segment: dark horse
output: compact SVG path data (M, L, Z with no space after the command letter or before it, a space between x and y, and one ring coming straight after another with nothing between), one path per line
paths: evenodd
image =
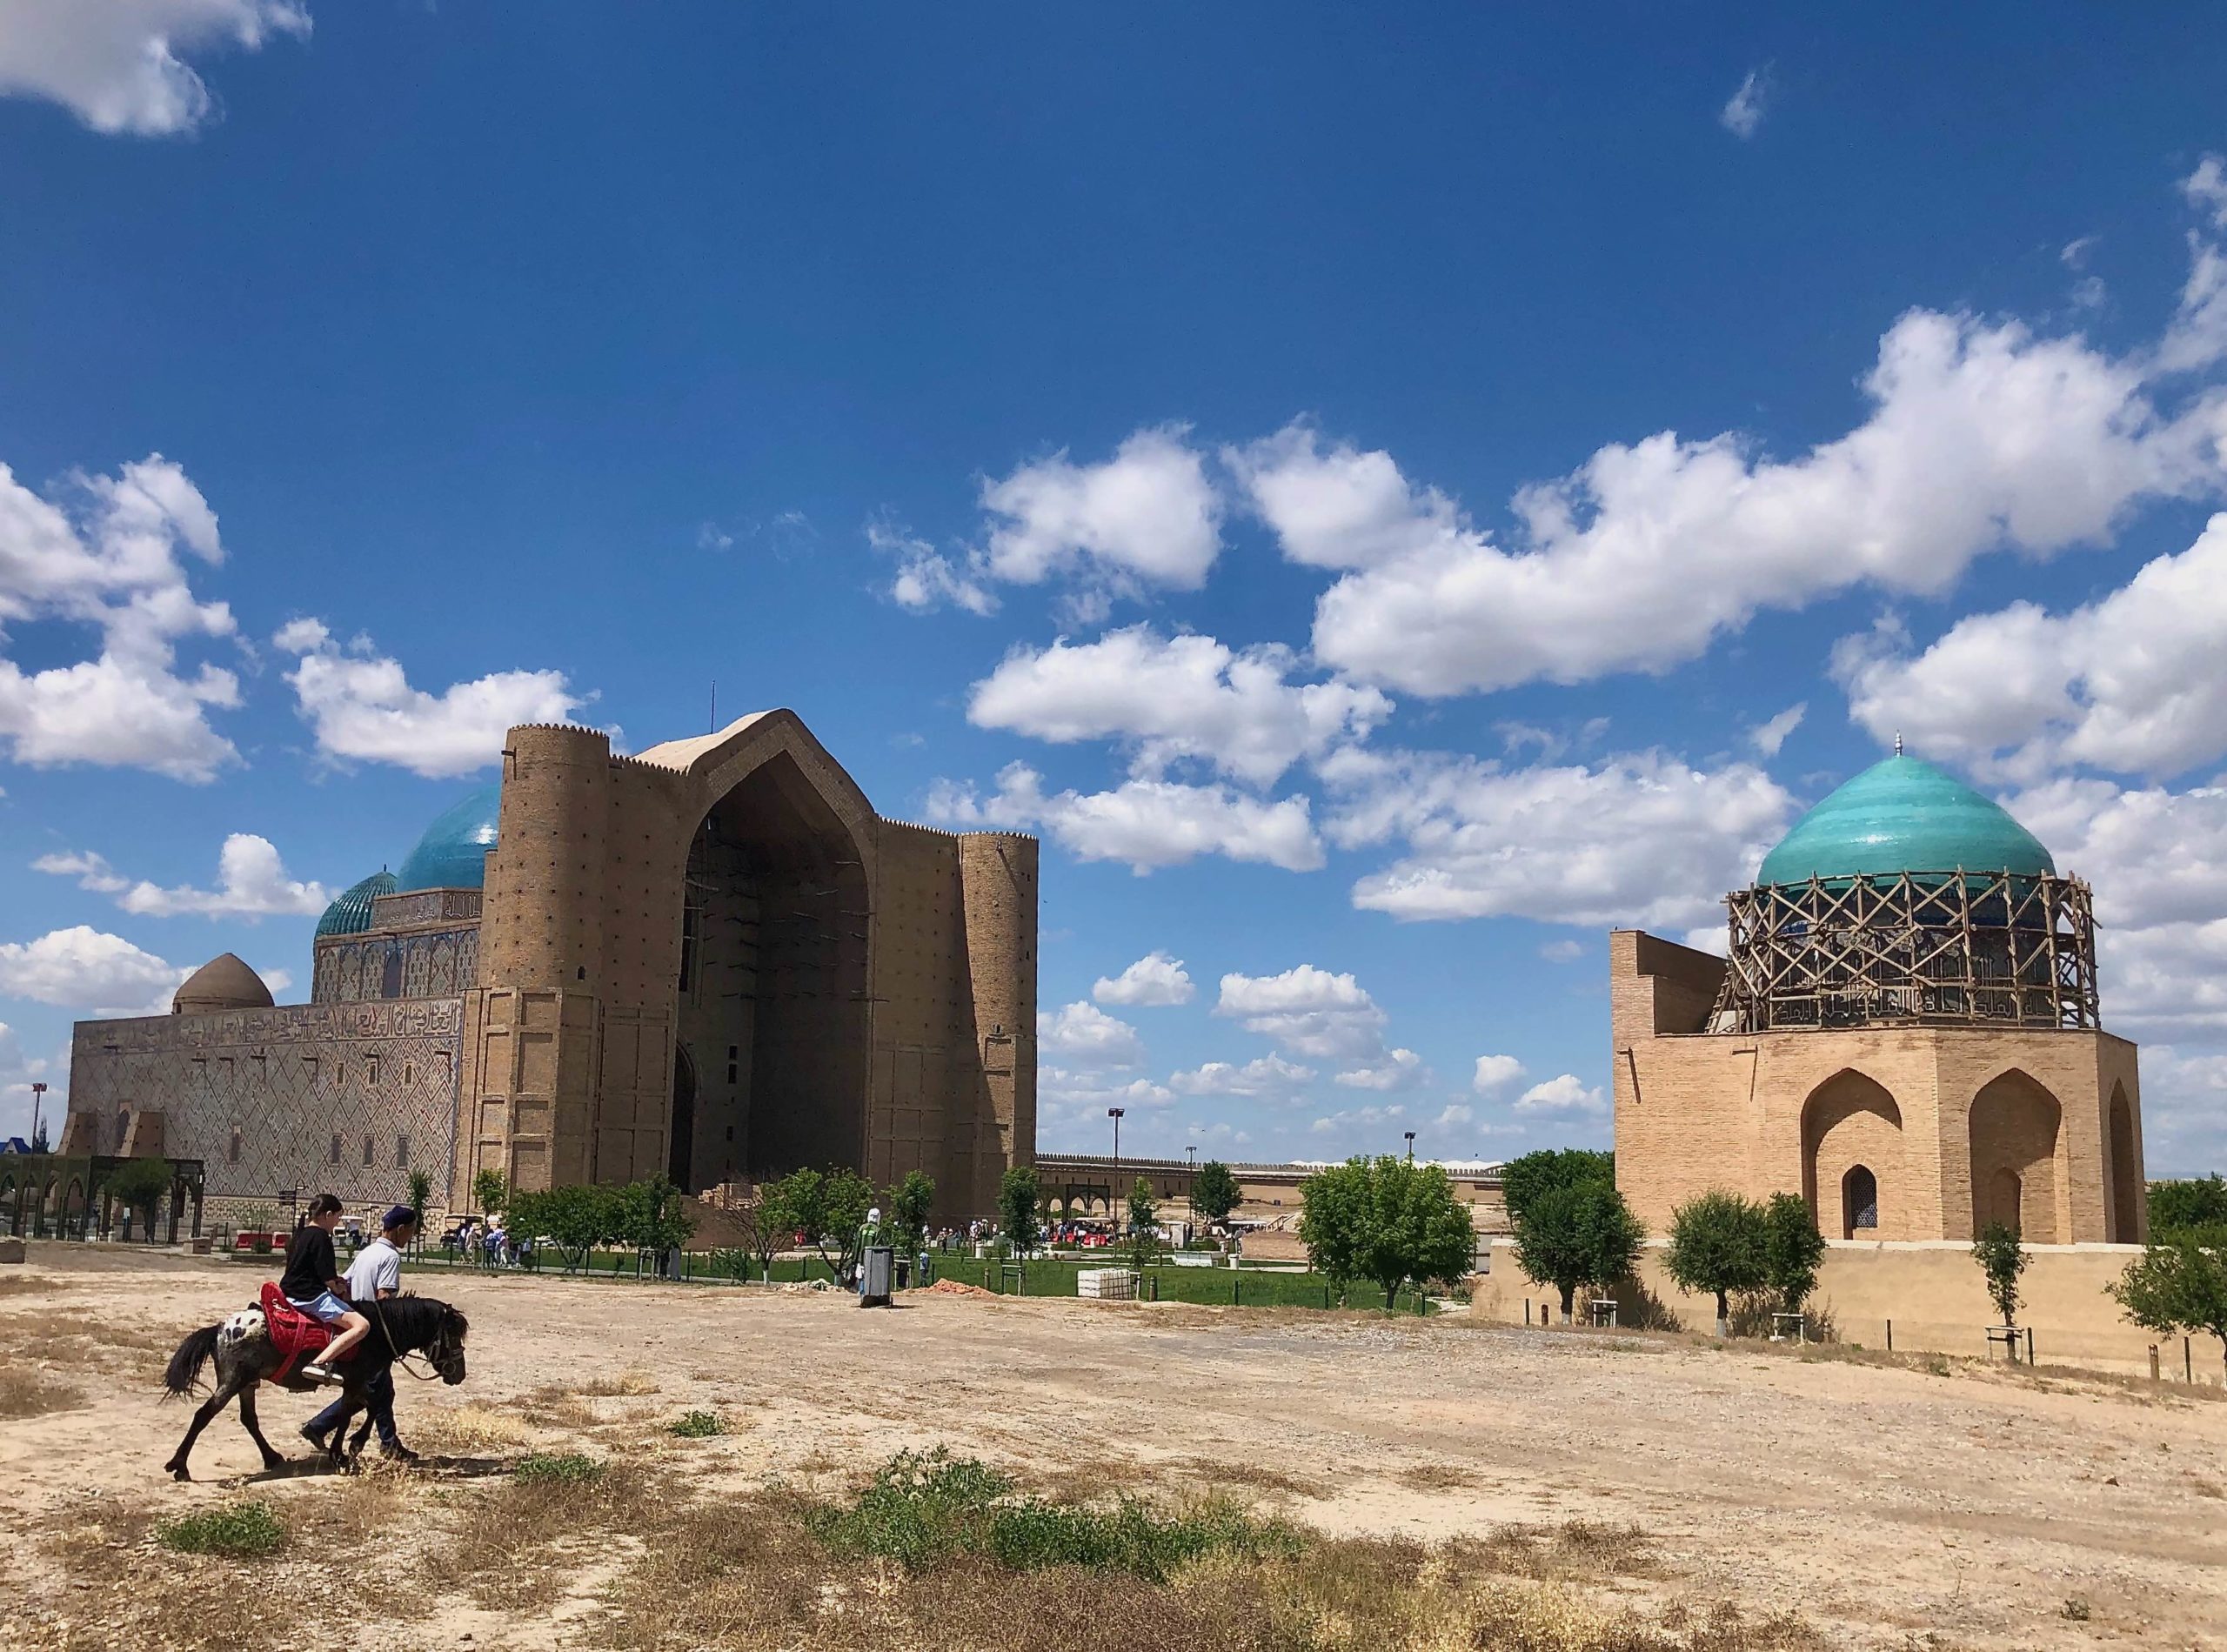
M165 1468L178 1481L189 1481L188 1458L197 1436L221 1409L237 1395L243 1424L260 1451L265 1471L278 1469L287 1461L267 1442L257 1424L256 1389L284 1363L258 1308L195 1331L185 1338L168 1363L164 1382L169 1396L187 1396L199 1386L203 1369L213 1355L217 1365L215 1390L195 1413L189 1428ZM446 1385L465 1380L466 1316L437 1300L400 1295L364 1307L373 1322L371 1333L340 1368L345 1411L331 1435L326 1455L328 1467L343 1469L360 1448L370 1421L368 1415L344 1454L342 1442L354 1412L367 1409L367 1388L404 1355L423 1353ZM283 1386L299 1391L319 1391L291 1373Z

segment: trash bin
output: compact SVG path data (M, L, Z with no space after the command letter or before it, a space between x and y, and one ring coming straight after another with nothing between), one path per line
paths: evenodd
M869 1246L865 1248L860 1261L860 1301L862 1306L889 1306L892 1298L895 1253L893 1246Z

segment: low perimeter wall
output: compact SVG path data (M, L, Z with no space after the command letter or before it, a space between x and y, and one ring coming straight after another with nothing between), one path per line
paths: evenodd
M1932 1241L1830 1242L1810 1308L1824 1312L1839 1341L1884 1349L1891 1319L1893 1350L1983 1357L1990 1352L1983 1328L1996 1321L1981 1272L1964 1243ZM2180 1338L2161 1339L2127 1322L2104 1289L2142 1250L2134 1245L2029 1246L2030 1264L2021 1279L2020 1326L2031 1328L2038 1363L2076 1363L2147 1374L2150 1347L2157 1342L2164 1374L2178 1380L2184 1368ZM1709 1333L1715 1324L1714 1298L1684 1293L1669 1279L1664 1263L1667 1241L1655 1241L1644 1252L1636 1281L1618 1289L1619 1323ZM1473 1312L1495 1321L1524 1324L1528 1301L1532 1320L1558 1314L1558 1293L1529 1279L1516 1262L1512 1241L1498 1241L1492 1246L1489 1269L1473 1279ZM2197 1380L2217 1381L2222 1367L2218 1344L2205 1336L2191 1350Z

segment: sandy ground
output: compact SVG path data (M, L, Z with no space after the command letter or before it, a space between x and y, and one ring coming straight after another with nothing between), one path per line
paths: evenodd
M2105 1381L1885 1367L1651 1338L1281 1312L917 1295L896 1311L862 1311L835 1295L425 1274L414 1283L470 1313L471 1376L461 1389L404 1382L404 1435L433 1408L497 1401L550 1384L646 1373L645 1410L720 1408L747 1425L714 1444L728 1473L836 1483L906 1447L942 1444L1012 1467L1054 1492L1230 1483L1323 1530L1439 1536L1577 1518L1637 1525L1655 1538L1681 1592L1800 1612L1844 1645L2089 1646L2106 1642L2227 1649L2227 1403ZM0 1285L0 1364L43 1348L55 1375L71 1375L38 1330L70 1321L136 1327L149 1346L95 1354L114 1377L72 1408L0 1423L0 1524L15 1559L0 1595L67 1588L36 1556L56 1514L104 1498L169 1513L257 1486L274 1499L331 1495L328 1477L258 1481L255 1449L229 1415L204 1435L188 1487L159 1473L187 1418L152 1395L164 1353L180 1334L248 1301L254 1278L240 1266L42 1245ZM264 1429L291 1456L311 1400L264 1391ZM493 1624L476 1630L478 1646L561 1644L562 1626ZM3 1642L20 1600L0 1611Z

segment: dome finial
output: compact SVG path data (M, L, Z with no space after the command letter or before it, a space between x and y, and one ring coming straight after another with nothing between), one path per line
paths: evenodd
M1895 737L1895 755L1899 756L1903 755L1903 742L1902 735L1898 729Z

